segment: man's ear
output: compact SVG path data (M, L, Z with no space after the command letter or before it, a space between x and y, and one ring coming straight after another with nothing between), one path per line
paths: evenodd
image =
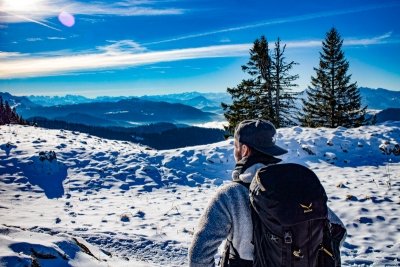
M241 149L242 153L242 157L246 157L250 156L251 152L251 151L250 147L245 144L242 144L242 151Z

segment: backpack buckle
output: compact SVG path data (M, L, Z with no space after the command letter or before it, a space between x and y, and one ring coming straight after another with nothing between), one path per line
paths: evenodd
M301 259L302 258L304 258L304 254L302 253L300 249L298 250L294 250L293 253L294 256Z
M291 244L292 242L292 234L289 232L285 232L284 235L284 242L287 244Z
M270 240L276 243L278 243L279 239L278 237L272 234L269 235Z

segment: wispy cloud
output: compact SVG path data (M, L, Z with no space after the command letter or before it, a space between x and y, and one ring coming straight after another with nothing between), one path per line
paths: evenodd
M9 78L35 77L56 75L62 73L67 73L81 71L105 69L125 68L164 62L168 62L200 58L226 57L239 56L245 55L250 47L249 44L238 44L236 45L228 45L212 46L196 48L189 48L163 51L147 52L129 52L125 49L119 51L115 49L103 49L95 53L47 57L34 57L30 56L17 58L3 58L0 63L0 78L4 79Z
M222 43L229 43L232 41L228 38L223 38L222 40L221 38L219 42Z
M51 56L43 54L25 54L4 52L0 52L0 79L48 76L88 71L110 70L124 68L135 67L165 62L171 62L191 59L247 56L252 44L236 44L220 45L192 48L188 48L160 51L150 51L133 41L129 40L123 40L118 42L114 41L110 45L97 47L95 51L91 51L71 54L71 51L58 52L52 52ZM344 46L367 45L374 45L387 43L391 33L387 33L380 36L370 38L358 39L354 38L344 42ZM285 43L288 48L296 48L321 47L321 40L304 40L302 41L294 41Z
M151 70L166 69L170 69L173 67L169 66L152 66L145 68Z
M321 18L330 17L349 14L362 12L384 8L400 6L400 2L394 2L390 3L385 3L373 5L367 5L362 7L350 9L325 12L314 13L297 16L273 19L240 26L222 29L200 33L190 34L167 39L144 43L143 45L151 45L171 42L189 39L207 36L223 33L231 32L266 26L281 24L297 22L311 20Z
M135 54L146 51L147 49L138 43L131 40L124 40L118 41L108 40L107 42L111 43L111 45L102 46L98 46L96 50L104 52L104 54L110 55L127 54L125 53L131 54Z
M36 24L38 24L50 29L58 31L62 31L61 30L55 27L51 26L43 21L38 20L32 17L28 14L28 16L26 16L17 11L11 12L9 11L5 8L1 9L0 10L0 22L4 23L17 22L32 22Z
M392 35L392 32L387 32L385 34L371 38L360 39L350 38L346 40L344 40L343 45L351 46L358 45L367 45L380 44L389 42L388 37L389 39Z
M25 54L17 52L6 52L0 51L0 59L10 59L8 60L18 57L28 57L29 55L30 54Z
M393 40L388 39L392 36L392 32L388 32L379 36L368 38L345 38L343 42L343 46L356 46L375 45L389 43L393 41ZM289 48L302 48L317 47L321 47L322 43L322 40L307 40L303 41L292 41L286 42L286 46Z
M107 3L94 3L90 4L86 3L76 2L68 6L69 12L73 14L90 15L104 15L127 16L147 16L170 15L179 15L184 13L184 9L172 8L157 8L150 5L154 5L154 2L146 1L119 1L111 4Z
M47 37L48 40L64 40L67 38L61 37Z
M124 16L148 16L171 15L176 15L183 14L185 10L177 8L164 8L155 6L159 3L152 1L138 1L126 0L111 2L111 3L103 1L84 2L80 2L72 0L2 0L0 3L0 23L9 23L32 22L56 30L60 30L57 28L52 26L46 22L46 19L57 17L62 11L67 12L73 15L101 15Z
M44 39L40 38L27 38L26 41L31 42L41 41Z

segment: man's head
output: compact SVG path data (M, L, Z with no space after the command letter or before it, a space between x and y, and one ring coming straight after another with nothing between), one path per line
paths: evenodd
M234 154L236 162L240 160L244 157L251 155L253 149L264 154L271 156L278 156L287 153L287 150L275 145L275 138L276 130L274 126L271 122L261 119L254 119L250 120L244 120L236 127L234 136L235 142Z

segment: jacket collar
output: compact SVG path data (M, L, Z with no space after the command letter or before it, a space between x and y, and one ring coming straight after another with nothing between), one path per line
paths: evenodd
M241 160L237 162L234 170L232 173L232 181L241 181L245 183L251 183L252 179L256 173L258 169L271 164L275 164L280 162L282 160L272 156L266 155L261 153L257 151L253 151L253 152L250 156L242 158Z
M233 181L237 181L239 180L245 183L251 183L252 180L255 175L259 169L266 166L265 164L261 163L256 163L248 168L242 173L241 174L236 170L235 169L232 173L232 179Z

